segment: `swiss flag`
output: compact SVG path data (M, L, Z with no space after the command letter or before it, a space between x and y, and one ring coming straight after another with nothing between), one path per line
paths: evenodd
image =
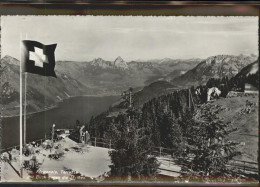
M57 44L45 45L39 42L35 41L27 40L23 40L22 43L22 47L21 51L22 55L21 57L22 63L22 68L23 72L27 72L41 75L46 76L50 76L57 77L56 74L54 70L55 66L55 54L54 54Z

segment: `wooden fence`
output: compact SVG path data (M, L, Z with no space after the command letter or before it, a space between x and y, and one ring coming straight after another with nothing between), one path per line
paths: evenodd
M241 170L245 173L258 173L258 163L254 162L252 162L240 160L239 160L234 159L230 161L228 165L228 167L230 167L235 168Z
M152 155L156 156L157 157L161 157L168 158L168 161L169 165L174 163L180 166L185 166L190 168L192 165L192 157L190 157L183 162L178 159L174 159L173 155L174 149L172 149L161 147L155 147L152 153ZM255 162L251 162L242 160L233 159L228 162L227 167L239 170L243 172L244 173L251 173L259 175L258 174L258 169L259 171L258 165L259 164Z
M113 145L111 139L106 139L93 137L89 139L91 140L88 142L92 143L90 144L96 147L101 147L111 149L113 149Z

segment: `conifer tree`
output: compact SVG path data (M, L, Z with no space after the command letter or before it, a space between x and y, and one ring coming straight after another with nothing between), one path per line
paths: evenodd
M157 173L158 165L156 158L151 155L152 152L151 135L147 135L146 129L144 123L146 122L141 120L142 119L141 112L133 108L131 104L126 113L126 114L119 115L114 121L107 136L109 136L112 138L113 150L109 153L111 158L112 165L109 167L111 168L110 175L113 176L131 179L134 177L136 179L153 179ZM127 99L130 101L132 99Z
M195 155L193 162L192 172L199 173L203 175L221 175L229 172L226 166L229 160L240 153L237 149L238 143L233 142L226 139L227 135L232 132L236 130L228 123L224 123L216 114L220 113L221 107L215 106L208 104L204 104L192 119L192 121L188 123L193 125L188 127L190 133L187 134L187 141L190 148L190 152Z

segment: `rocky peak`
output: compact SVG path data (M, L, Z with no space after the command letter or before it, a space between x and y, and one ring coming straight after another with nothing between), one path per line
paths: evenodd
M98 66L103 68L107 68L108 67L112 65L107 61L106 61L101 58L95 58L91 63L91 65Z
M206 65L210 65L222 63L224 59L225 59L229 56L227 55L218 55L216 56L212 56L207 58L206 61Z
M92 62L92 64L101 64L105 61L101 58L95 58Z
M17 59L12 57L8 55L4 56L1 60L1 65L3 63L10 64L19 65L20 67L20 63L18 59L17 61Z
M128 66L126 62L125 62L120 56L116 58L114 62L114 66L118 68L127 69L128 69Z
M197 85L202 85L206 83L210 78L222 78L226 76L229 78L233 77L239 73L242 69L243 68L255 61L256 57L241 55L237 56L231 55L216 55L218 56L213 56L209 57L205 60L204 60L200 63L194 68L188 71L184 74L179 77L174 78L172 82L172 83L181 85L182 84L187 86L196 84ZM250 73L253 73L257 71L257 69L254 65L250 71Z
M242 55L237 56L231 55L220 55L208 57L206 60L206 65L210 65L226 63L231 61L235 62L234 61L238 62L236 61L251 61L251 62L256 60L257 57L251 56L247 56L240 54Z

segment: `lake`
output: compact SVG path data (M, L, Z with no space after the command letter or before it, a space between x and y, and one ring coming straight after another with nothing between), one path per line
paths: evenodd
M91 116L96 116L101 113L108 110L111 105L120 99L120 96L80 96L67 99L57 105L57 107L52 109L41 112L38 112L33 114L27 115L26 125L27 125L26 135L27 137L26 141L28 142L42 138L44 138L46 134L50 134L52 125L55 124L57 129L60 128L71 128L76 124L76 120L78 120L82 123L86 123L90 120ZM10 117L2 118L2 149L4 149L12 146L19 145L19 115L14 117Z

